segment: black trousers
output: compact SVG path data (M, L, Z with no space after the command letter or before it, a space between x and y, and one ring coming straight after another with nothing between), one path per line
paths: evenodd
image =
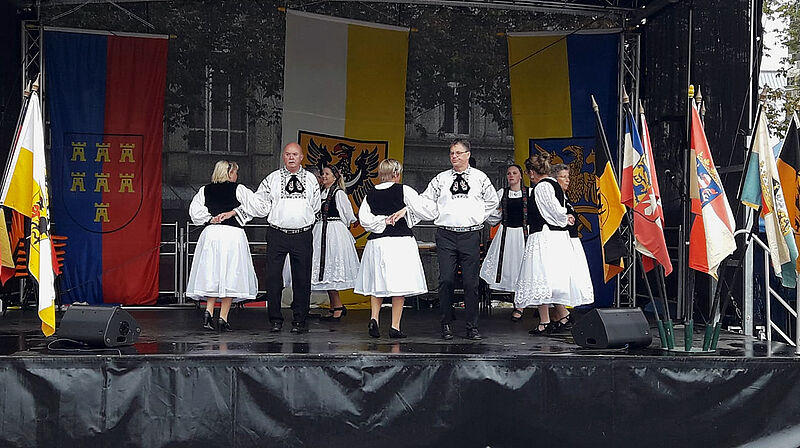
M281 298L283 287L282 271L287 253L290 259L292 280L293 299L291 307L293 312L293 323L305 322L310 306L311 276L311 266L313 250L312 235L311 230L297 234L288 234L273 228L268 228L266 235L267 246L266 257L266 289L269 321L284 321L281 311Z
M439 300L442 313L441 320L442 324L449 324L453 318L451 312L458 266L461 266L467 327L477 327L478 321L478 305L480 254L480 231L460 232L455 232L439 228L436 234L436 241L439 266Z

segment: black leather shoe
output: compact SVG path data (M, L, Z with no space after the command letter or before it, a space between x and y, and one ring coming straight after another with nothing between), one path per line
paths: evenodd
M482 338L477 328L473 327L471 327L466 329L466 339L473 340L481 340Z
M272 321L271 323L270 332L275 333L277 333L281 331L283 322L281 321Z
M221 317L218 320L218 322L217 327L220 332L228 332L233 331L232 328L228 322Z
M380 333L378 323L375 319L370 319L368 326L368 332L370 336L374 338L378 338L380 337Z
M344 305L340 307L333 307L330 309L331 313L330 315L326 316L323 318L324 320L335 321L340 321L342 317L346 316L347 314L347 309ZM336 312L340 312L339 316L335 316Z
M389 337L393 339L407 338L407 335L403 333L403 332L392 327L390 327L389 333Z
M442 334L442 338L445 340L452 340L453 338L453 334L449 324L442 324L442 329L441 327Z
M206 310L204 313L203 320L203 328L210 330L216 330L216 328L214 324L214 320L212 315Z
M308 329L305 322L293 322L292 324L292 328L290 332L294 334L299 334L308 332Z

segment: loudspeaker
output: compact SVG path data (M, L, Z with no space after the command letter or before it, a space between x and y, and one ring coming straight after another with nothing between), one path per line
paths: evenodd
M633 348L640 348L649 346L652 341L649 325L641 309L599 309L595 308L573 325L572 332L573 338L578 345L591 348L621 348L627 346Z
M100 306L71 305L64 314L57 332L57 337L74 340L95 346L114 347L133 344L141 334L141 328L133 317L119 306L108 307Z

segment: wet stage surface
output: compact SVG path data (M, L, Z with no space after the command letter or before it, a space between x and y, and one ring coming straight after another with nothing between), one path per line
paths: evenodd
M368 310L348 310L348 314L338 322L309 318L309 332L301 335L290 334L291 311L284 310L285 321L282 333L269 333L266 309L258 307L232 309L229 320L234 332L220 333L201 328L202 309L126 309L142 327L142 335L134 346L97 350L58 339L58 334L46 339L41 333L34 311L10 310L0 321L0 356L20 357L101 355L234 356L262 356L266 355L344 357L378 355L415 356L449 356L485 358L521 358L554 355L560 356L685 358L687 356L663 352L658 348L657 332L653 327L654 343L647 349L585 349L575 345L569 332L550 336L530 336L527 331L538 322L534 312L527 310L522 322L510 322L510 309L494 309L490 316L482 315L480 321L481 341L471 341L464 338L463 310L459 310L452 327L456 337L450 341L441 340L439 329L439 313L437 309L405 310L401 328L409 337L401 340L388 338L389 309L382 309L381 338L372 338L367 334ZM710 357L715 359L778 358L785 360L795 360L794 348L784 344L764 341L722 331L716 354L691 355L691 358ZM676 345L682 347L683 328L678 327ZM702 334L698 332L695 336L694 347L701 345ZM326 310L312 310L312 315L318 315Z

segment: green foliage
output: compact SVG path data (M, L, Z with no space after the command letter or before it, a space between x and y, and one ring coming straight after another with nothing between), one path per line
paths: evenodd
M765 111L768 121L772 126L777 135L782 138L785 134L792 114L800 109L800 3L796 0L764 0L764 14L781 22L785 25L779 36L779 40L787 47L789 56L782 58L779 73L787 79L788 83L786 89L775 89L765 88L762 92L761 97L765 104Z

